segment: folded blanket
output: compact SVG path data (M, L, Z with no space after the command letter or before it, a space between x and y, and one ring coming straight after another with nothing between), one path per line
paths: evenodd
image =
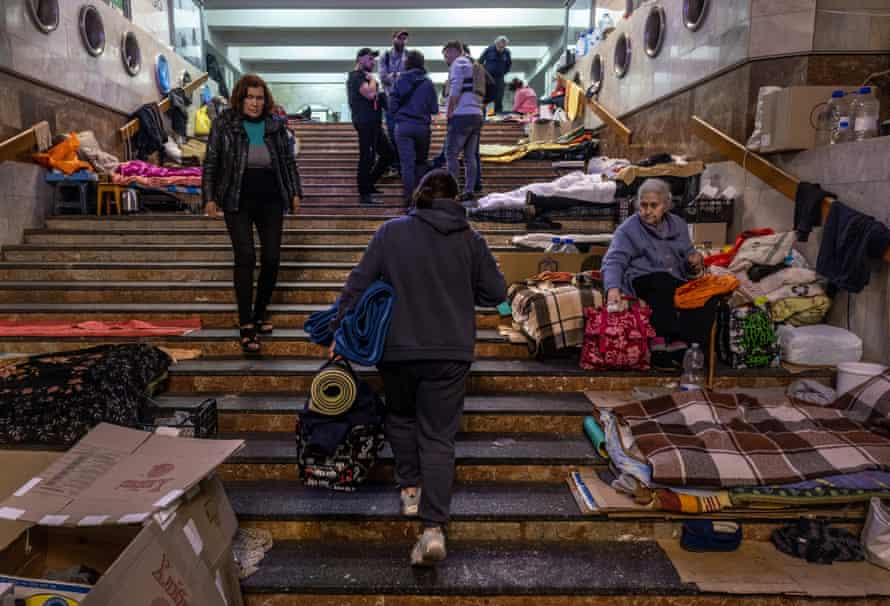
M771 308L771 314L774 321L780 323L787 323L793 326L805 326L819 324L823 321L831 306L831 299L823 295L807 297L788 297L775 302Z
M733 275L706 275L700 278L688 282L676 290L674 300L675 308L680 309L696 309L702 307L713 297L730 293L738 286L739 282Z
M781 405L763 404L748 395L698 391L680 392L646 401L634 402L614 408L611 412L632 431L635 445L651 466L653 481L672 486L707 486L728 487L779 484L875 469L890 470L890 438L875 432L887 421L886 405L880 397L858 397L854 403L842 401L829 408L793 403Z
M583 311L585 307L602 307L602 295L600 291L588 287L562 286L551 288L521 284L513 284L507 293L513 310L513 318L530 341L530 347L535 354L554 353L565 348L579 347L583 344L585 320Z
M304 329L308 334L312 342L327 346L335 342L335 352L350 361L367 366L376 365L382 357L393 310L395 294L391 286L381 281L377 281L370 285L353 309L346 313L335 333L331 332L331 324L338 314L339 302L335 302L331 308L311 315L304 324Z
M734 272L746 271L753 265L776 265L783 262L790 255L795 238L795 232L784 232L771 235L756 237L745 240L740 247L729 265L729 269Z
M890 498L890 473L881 471L866 471L821 478L783 485L733 488L729 493L734 505L752 507L770 505L803 506L865 502L876 496L882 498Z

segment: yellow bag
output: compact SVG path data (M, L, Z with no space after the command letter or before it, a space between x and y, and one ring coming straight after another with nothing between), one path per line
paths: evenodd
M194 132L195 136L207 136L210 134L211 122L206 104L198 110L195 116L195 125Z

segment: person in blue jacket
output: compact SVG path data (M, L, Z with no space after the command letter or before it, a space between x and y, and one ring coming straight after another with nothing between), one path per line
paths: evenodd
M389 109L395 120L395 141L401 166L401 173L403 184L403 193L406 205L410 205L412 194L419 179L426 171L431 138L431 117L438 113L438 103L435 88L426 71L424 55L420 51L411 50L406 52L403 71L394 85L389 102Z
M512 60L510 51L508 48L509 41L507 37L502 35L495 40L495 43L486 48L480 57L479 62L494 79L496 87L494 97L494 110L496 114L503 114L503 99L505 91L505 78L512 68Z

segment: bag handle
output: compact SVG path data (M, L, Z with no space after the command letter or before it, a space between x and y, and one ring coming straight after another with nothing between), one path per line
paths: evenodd
M608 324L608 311L604 308L600 308L597 312L601 314L601 320L599 336L599 345L600 353L604 355L607 349L606 346L606 331Z
M320 372L331 366L340 366L345 368L353 377L357 379L357 376L351 364L347 358L340 356L340 359L329 359L321 366L317 372Z
M642 338L642 344L641 348L644 356L648 353L648 338L643 319L640 313L640 308L638 303L634 304L631 304L631 310L636 321L637 327L641 334Z

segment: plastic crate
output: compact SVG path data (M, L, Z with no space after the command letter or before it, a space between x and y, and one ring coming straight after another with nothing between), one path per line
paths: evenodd
M214 438L218 433L218 407L216 398L208 398L194 408L161 408L152 400L149 407L142 413L140 424L142 429L146 431L153 431L159 427L166 427L178 429L182 437L203 438Z

